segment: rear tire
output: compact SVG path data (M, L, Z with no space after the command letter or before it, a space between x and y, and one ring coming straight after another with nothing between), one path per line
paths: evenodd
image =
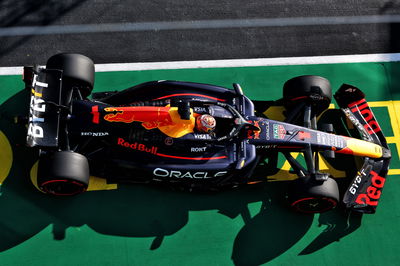
M93 88L94 82L94 73L95 73L93 61L89 58L83 55L79 54L61 53L62 54L57 54L49 58L46 65L46 69L57 69L63 71L63 87L77 87L79 90L83 98L89 96Z
M38 171L38 186L44 193L60 196L69 196L79 194L85 192L88 186L89 180L89 165L86 157L78 153L67 151L61 151L46 155L39 160Z
M333 178L329 178L325 181L316 181L310 178L306 180L302 179L295 180L291 192L290 190L289 198L290 204L293 209L298 212L305 213L320 213L328 211L334 209L338 205L339 199L339 191L338 186L336 182Z
M329 81L323 77L310 75L306 75L293 78L285 82L283 89L283 96L284 106L289 110L295 106L302 102L311 103L317 115L321 113L328 108L331 102L332 98L332 91L331 86Z

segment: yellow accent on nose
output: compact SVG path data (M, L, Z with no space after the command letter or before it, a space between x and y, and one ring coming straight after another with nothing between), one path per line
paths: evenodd
M347 147L352 151L355 156L362 156L374 158L381 158L383 154L383 151L381 146L377 145L377 144L362 140L356 139L347 139Z

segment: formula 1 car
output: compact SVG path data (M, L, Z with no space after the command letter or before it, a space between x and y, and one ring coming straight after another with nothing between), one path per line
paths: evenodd
M358 138L333 134L332 124L317 125L317 117L329 107L332 97L332 91L328 80L318 76L300 76L288 80L283 86L283 98L279 100L286 109L286 118L282 121L271 120L256 111L261 102L254 103L244 95L239 84L233 84L233 89L204 84L172 81L158 81L143 83L125 90L96 93L89 99L94 83L94 65L91 59L79 54L56 54L49 59L45 67L24 67L24 86L31 91L31 96L27 138L27 146L38 148L39 160L37 179L38 186L42 192L57 195L73 195L81 193L87 189L90 175L106 178L110 183L123 182L165 184L195 189L220 190L265 181L252 175L256 166L273 152L281 152L285 157L298 177L288 197L291 206L298 211L308 213L317 213L330 210L339 204L339 192L337 182L328 174L320 171L318 161L320 154L333 158L337 152L363 158L363 164L341 200L347 208L366 213L374 213L387 175L391 154L383 134L361 90L353 86L344 84L335 94L335 98L344 115L358 131ZM303 152L305 163L299 163L290 152Z

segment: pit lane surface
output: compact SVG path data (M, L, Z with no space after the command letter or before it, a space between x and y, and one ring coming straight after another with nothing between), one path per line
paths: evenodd
M59 52L76 52L85 54L94 59L96 63L177 61L246 58L263 58L297 56L382 53L400 52L399 27L400 1L373 1L369 0L355 1L312 1L308 0L296 1L245 1L205 1L181 0L163 1L116 1L94 0L78 1L74 0L58 1L20 1L2 0L0 4L0 66L16 66L35 62L43 64L50 55Z

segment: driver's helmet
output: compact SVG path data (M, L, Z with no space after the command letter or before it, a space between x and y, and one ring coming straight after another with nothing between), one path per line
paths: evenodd
M210 115L206 114L205 114L198 116L196 119L196 126L197 130L203 133L209 133L213 132L216 126L216 121L214 117Z

